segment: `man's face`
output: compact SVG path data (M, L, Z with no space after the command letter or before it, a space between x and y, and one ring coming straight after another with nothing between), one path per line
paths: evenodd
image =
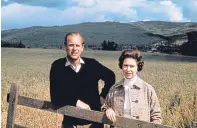
M72 35L68 37L67 43L65 47L66 49L67 55L70 59L74 60L78 60L80 57L83 51L84 47L83 41L82 40L80 36L76 35Z

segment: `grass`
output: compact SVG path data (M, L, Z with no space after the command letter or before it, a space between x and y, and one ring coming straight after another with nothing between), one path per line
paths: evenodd
M145 66L140 76L154 87L159 98L162 109L163 124L170 125L182 128L186 127L186 125L190 125L192 121L197 121L197 58L193 57L188 57L169 55L158 54L144 53ZM16 83L19 87L19 95L45 100L50 100L49 93L49 74L51 63L58 58L66 56L64 50L44 49L16 49L2 48L1 73L1 89L2 87L1 96L1 123L2 127L5 127L7 116L7 111L8 105L6 102L6 95L9 91L11 83ZM57 126L57 121L60 115L20 106L18 106L17 109L16 123L30 127L40 127L44 128ZM83 56L96 58L99 62L105 65L114 71L116 75L116 81L119 81L122 77L120 69L118 67L118 58L121 52L93 51L86 51ZM99 82L101 87L103 82Z

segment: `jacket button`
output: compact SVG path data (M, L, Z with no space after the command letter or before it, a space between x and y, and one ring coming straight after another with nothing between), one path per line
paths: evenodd
M138 100L134 100L136 101L131 101L137 103L138 103Z
M137 119L139 119L139 116L132 116L135 117Z

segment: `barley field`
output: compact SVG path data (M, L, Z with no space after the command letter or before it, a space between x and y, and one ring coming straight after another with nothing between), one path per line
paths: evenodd
M144 57L145 64L144 68L139 75L146 81L154 87L159 99L162 109L163 124L174 126L181 128L191 125L191 122L196 121L197 123L197 57L185 57L177 55L165 55L157 53L143 53ZM11 83L16 83L19 87L19 95L27 96L27 97L39 99L44 100L50 100L49 93L49 74L51 63L55 60L66 55L63 50L53 49L22 49L2 48L1 51L2 52L1 57L1 126L5 128L7 116L8 103L7 105L6 100L6 96L9 91ZM57 122L60 115L35 109L19 106L17 106L17 115L15 121L18 124L24 125L28 127L35 128L56 128L58 123ZM111 69L115 72L116 76L117 83L122 77L120 69L118 67L118 58L121 52L103 51L85 51L83 56L95 58L103 64ZM102 86L102 80L99 83L100 89Z

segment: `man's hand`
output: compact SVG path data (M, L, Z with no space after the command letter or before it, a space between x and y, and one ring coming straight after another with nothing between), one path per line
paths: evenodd
M76 104L77 107L84 109L91 110L90 106L87 104L79 100L78 100Z
M116 120L116 115L113 109L109 108L106 110L106 114L107 118L113 122L117 121Z
M100 100L101 106L105 103L105 99L101 96L100 95Z

